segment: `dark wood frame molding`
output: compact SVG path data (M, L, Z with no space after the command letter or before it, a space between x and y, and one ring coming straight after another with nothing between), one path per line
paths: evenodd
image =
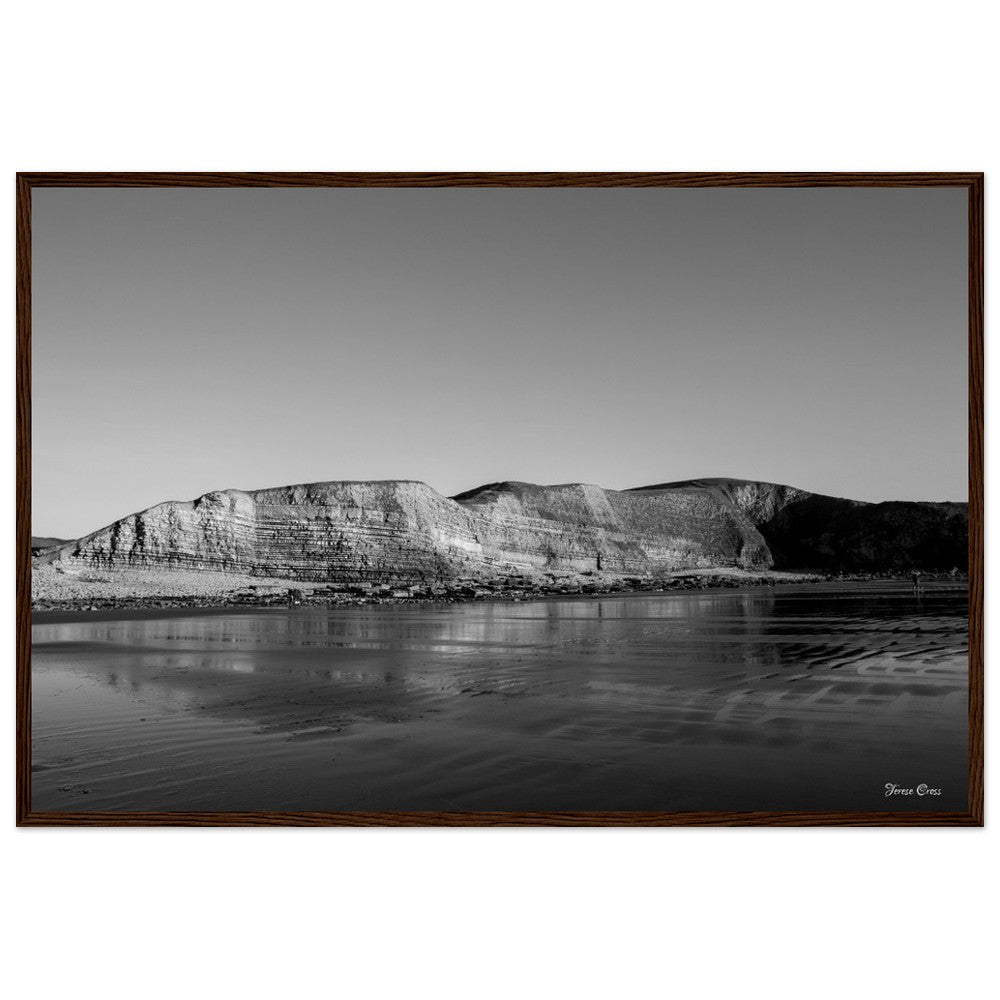
M984 174L978 173L274 173L18 173L16 180L16 506L16 746L17 750L16 821L19 826L669 826L984 826ZM30 605L31 421L31 199L34 187L166 187L694 187L961 187L968 191L969 425L969 744L968 809L964 812L672 812L503 813L414 812L396 813L362 812L189 812L167 813L111 812L31 812L31 609Z

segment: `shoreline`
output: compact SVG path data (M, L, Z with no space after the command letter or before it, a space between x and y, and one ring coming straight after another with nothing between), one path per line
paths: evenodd
M79 615L84 616L121 611L209 612L244 609L248 611L302 607L350 608L391 605L438 605L501 602L513 603L562 598L577 599L655 594L846 583L895 583L911 585L911 573L889 573L824 574L803 572L719 569L686 571L647 579L596 580L581 576L547 582L521 580L514 586L508 582L464 581L407 586L298 583L284 580L282 585L252 586L219 593L185 594L141 594L32 599L31 616ZM967 584L967 574L921 573L922 590L928 583Z

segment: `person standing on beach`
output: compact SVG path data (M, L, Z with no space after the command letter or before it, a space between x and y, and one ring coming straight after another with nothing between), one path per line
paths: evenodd
M913 588L914 592L918 594L921 589L921 577L919 573L914 570L911 575L912 575Z

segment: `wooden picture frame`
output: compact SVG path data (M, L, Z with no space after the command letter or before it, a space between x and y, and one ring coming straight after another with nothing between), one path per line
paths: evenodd
M984 174L965 173L147 173L25 173L17 175L16 289L17 297L16 346L17 409L16 628L17 764L16 821L19 826L932 826L982 826L984 821L984 441ZM297 187L485 187L863 188L944 187L964 189L968 195L969 559L968 808L959 812L907 811L785 813L781 812L510 812L148 812L34 812L31 805L31 439L32 192L51 187L149 188L164 187L232 188Z

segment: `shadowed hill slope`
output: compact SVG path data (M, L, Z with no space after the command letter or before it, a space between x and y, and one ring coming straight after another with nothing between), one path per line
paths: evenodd
M817 569L852 571L872 570L905 571L911 568L967 570L968 561L968 512L966 504L952 503L890 502L870 504L815 495L787 505L759 528L767 541L777 568L803 567Z
M30 546L33 552L51 548L65 544L71 540L46 536L31 536Z

